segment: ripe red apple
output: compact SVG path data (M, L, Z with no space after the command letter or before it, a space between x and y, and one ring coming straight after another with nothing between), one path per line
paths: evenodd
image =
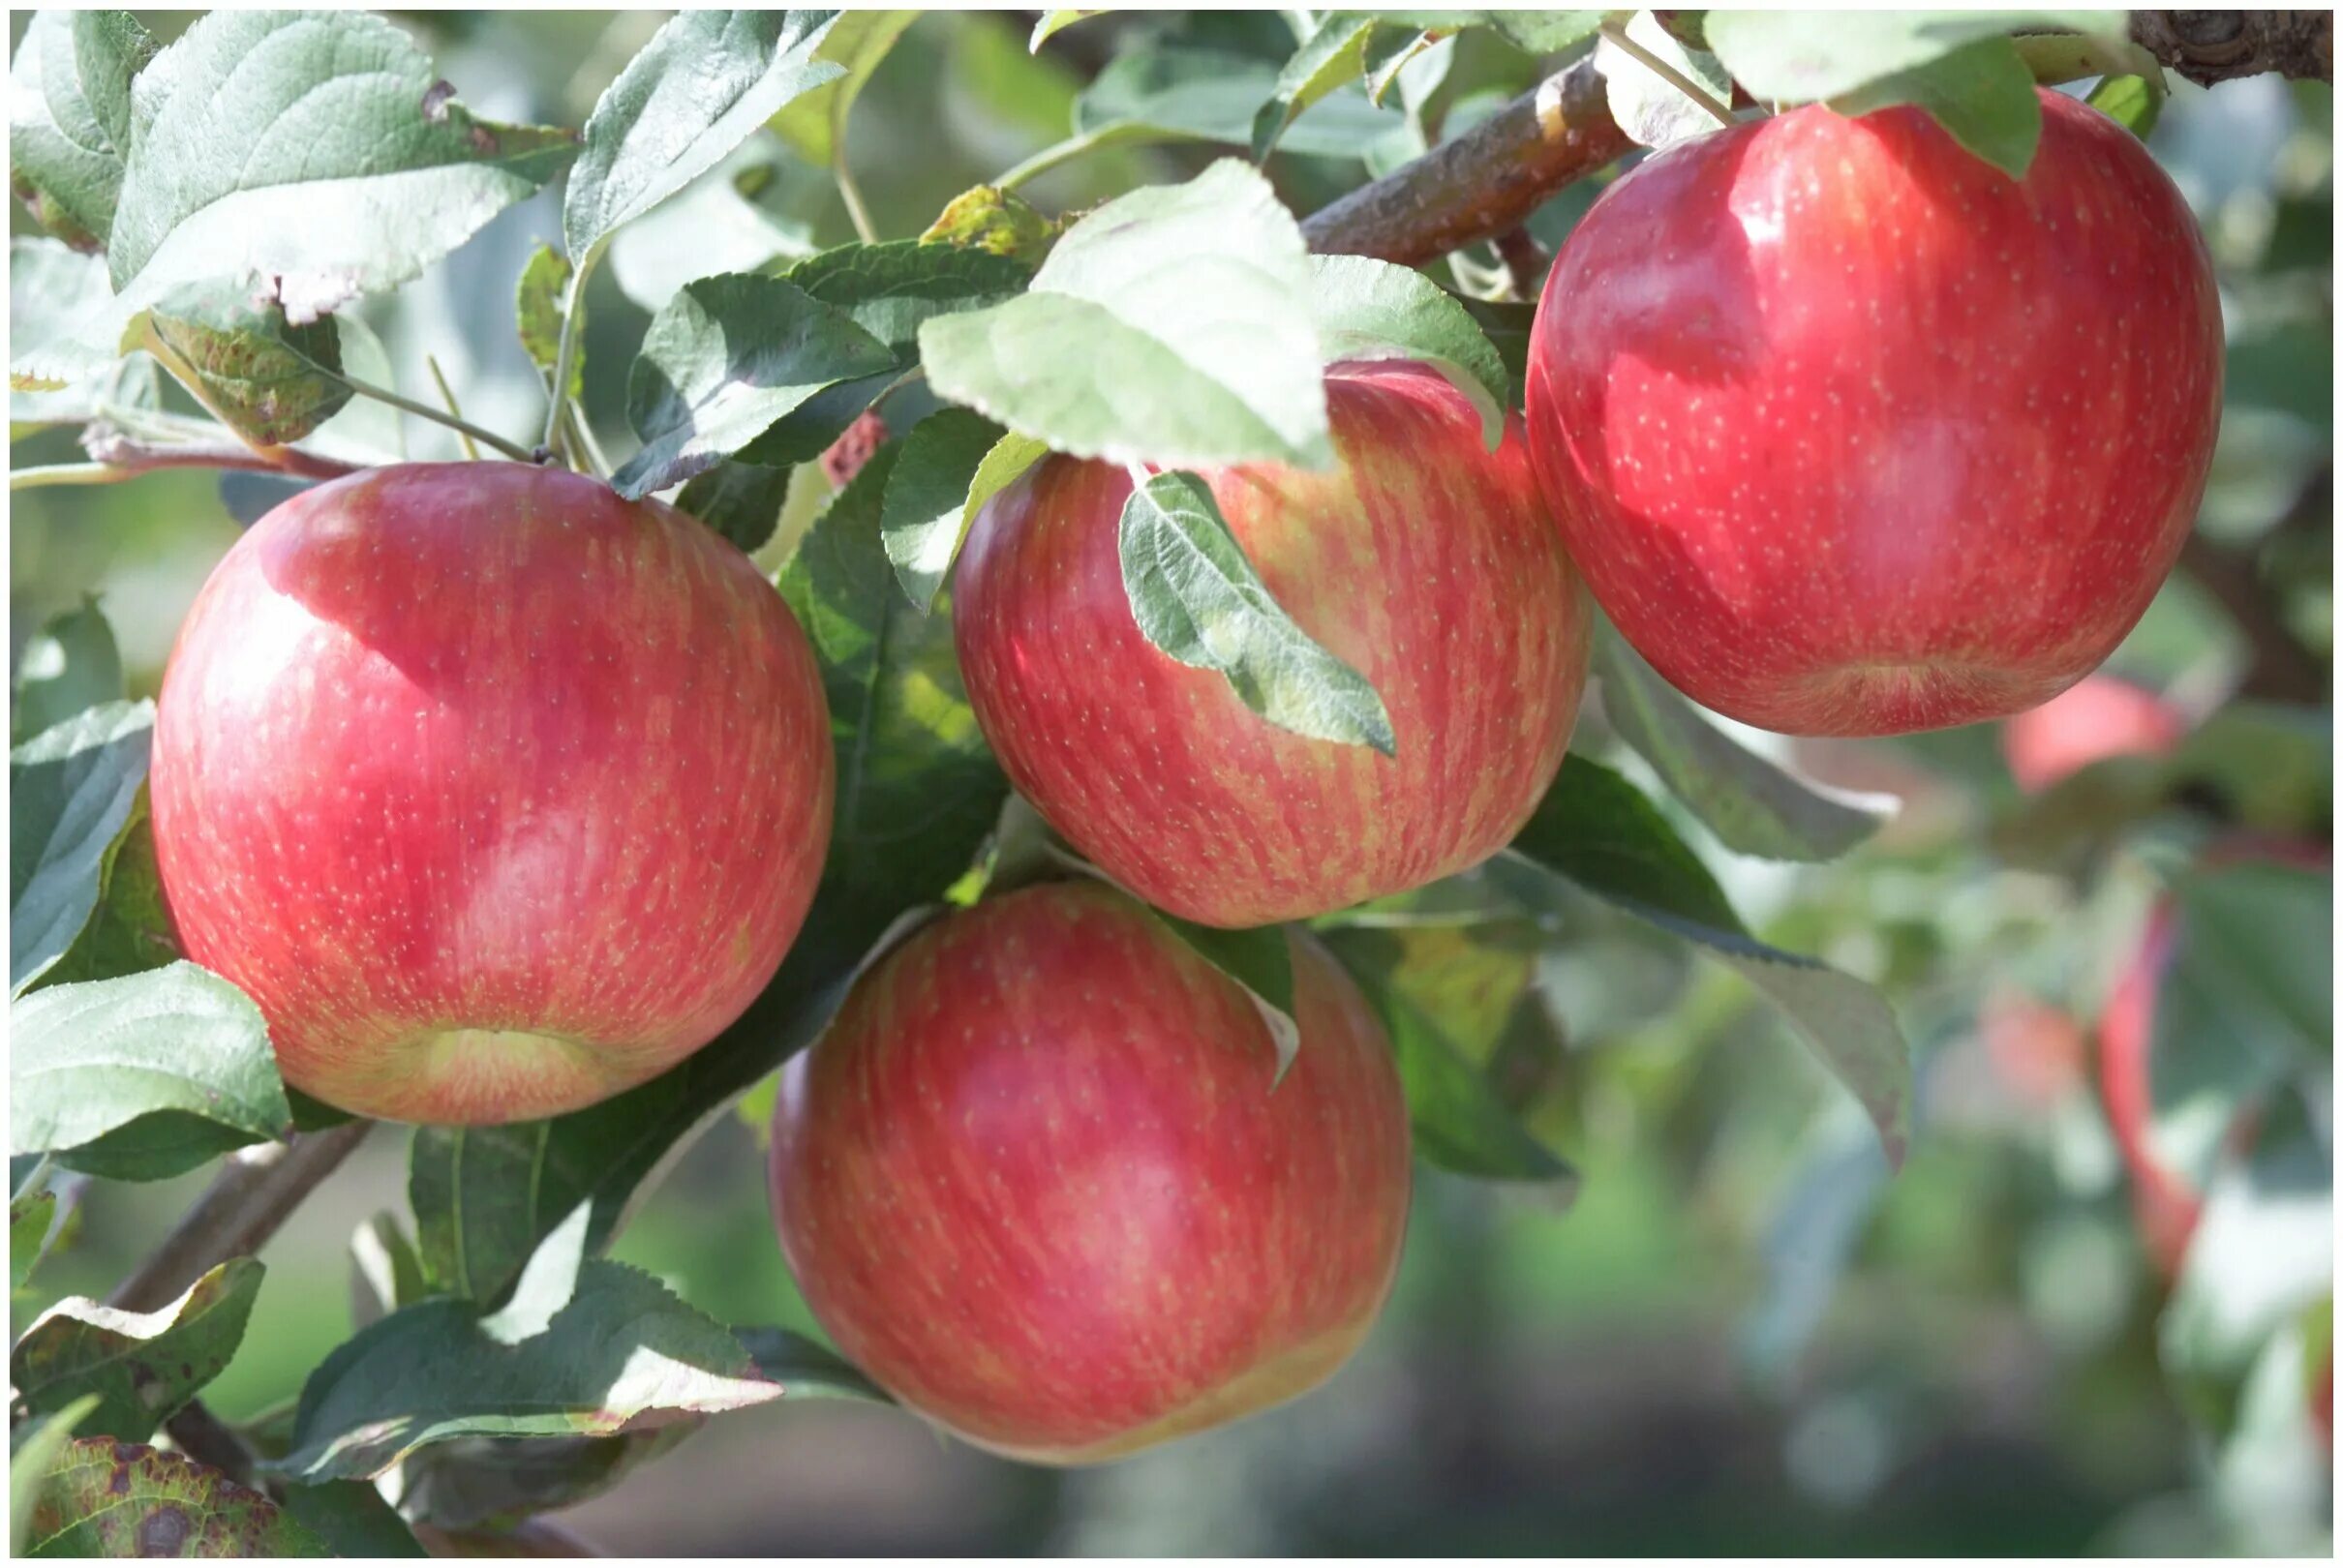
M2176 1278L2202 1210L2203 1196L2190 1174L2171 1168L2150 1138L2155 1114L2152 1083L2156 1014L2166 978L2176 955L2179 931L2176 907L2167 895L2153 904L2138 946L2110 991L2099 1023L2101 1101L2130 1182L2136 1221L2143 1242L2166 1279ZM2240 836L2208 846L2202 859L2208 865L2259 860L2326 872L2331 864L2330 850L2323 843ZM2231 1135L2250 1140L2253 1128L2242 1124Z
M2011 717L2001 727L2001 748L2014 780L2026 794L2040 793L2088 765L2116 756L2164 756L2176 746L2189 726L2178 709L2156 693L2114 677L2094 673L2045 704Z
M156 851L165 892L188 956L241 985L262 1009L286 1080L322 1101L362 1115L441 1124L499 1123L574 1110L651 1077L709 1040L769 980L803 920L827 847L834 781L826 705L810 648L776 592L740 553L691 518L567 472L482 462L377 468L301 494L259 520L214 570L183 626L162 688L151 776Z
M1526 391L1531 454L1574 558L1621 633L1672 682L1707 707L1758 727L1801 735L1891 735L2004 716L2041 704L2096 666L2138 620L2176 558L2202 497L2219 418L2223 338L2206 246L2178 191L2133 136L2084 104L2043 91L2041 144L2022 183L1970 155L1916 107L1847 117L1816 105L1721 131L1652 157L1603 194L1562 247L1534 324Z
M1411 1191L1410 1127L1387 1039L1354 983L1307 935L1291 934L1300 1051L1281 1084L1268 1029L1249 996L1121 891L1087 881L1028 887L920 929L860 979L823 1038L786 1071L775 1115L771 1173L779 1240L813 1313L846 1354L906 1404L982 1447L1040 1463L1105 1461L1272 1405L1324 1381L1365 1337L1394 1281Z
M1585 680L1590 612L1529 470L1517 422L1492 454L1469 401L1428 368L1409 363L1338 365L1324 382L1339 470L1318 473L1255 464L1202 472L1234 535L1277 602L1306 633L1372 682L1391 717L1397 755L1294 735L1251 712L1220 673L1184 666L1147 643L1129 609L1119 563L1118 520L1132 485L1122 467L1051 457L993 499L976 520L957 571L955 622L958 653L976 716L1013 781L1058 830L1115 880L1159 907L1208 925L1248 926L1317 915L1463 871L1500 850L1519 829L1558 771Z

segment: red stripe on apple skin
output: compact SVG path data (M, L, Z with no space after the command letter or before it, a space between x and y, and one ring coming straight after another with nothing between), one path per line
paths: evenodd
M1517 418L1498 453L1483 449L1477 416L1465 398L1424 366L1382 363L1338 366L1325 380L1339 472L1253 464L1202 472L1234 535L1277 602L1304 631L1373 683L1392 719L1397 756L1291 734L1249 710L1219 673L1183 666L1148 643L1132 618L1116 540L1130 479L1113 465L1053 457L989 502L973 527L955 581L957 644L974 710L1010 777L1054 827L1118 882L1162 908L1207 924L1244 927L1324 913L1470 868L1511 839L1558 770L1585 684L1589 609L1529 471Z
M1911 107L1846 119L1817 105L1717 134L1653 158L1606 192L1566 242L1541 298L1526 383L1531 453L1574 558L1621 632L1674 684L1719 712L1772 730L1810 735L1890 735L2002 716L2042 703L2096 666L2138 620L2176 558L2202 497L2219 417L2223 339L2216 291L2203 239L2177 189L2131 135L2077 101L2044 91L2041 147L2022 184L1974 158Z
M1086 881L1031 887L948 917L916 934L860 980L816 1047L787 1068L775 1118L771 1172L781 1245L818 1320L863 1370L909 1405L980 1445L1041 1462L1079 1463L1108 1459L1281 1402L1324 1381L1366 1334L1396 1275L1411 1188L1408 1116L1386 1039L1354 984L1306 935L1292 934L1300 1052L1281 1084L1268 1031L1247 995L1123 893Z
M261 1007L287 1080L325 1101L369 1116L449 1124L503 1122L572 1110L652 1076L697 1048L740 1013L776 969L803 920L827 848L834 789L827 709L810 648L778 595L741 554L696 522L654 502L629 504L587 477L498 462L375 469L298 496L256 524L215 569L183 627L163 685L151 775L157 851L165 890L189 956L240 984Z

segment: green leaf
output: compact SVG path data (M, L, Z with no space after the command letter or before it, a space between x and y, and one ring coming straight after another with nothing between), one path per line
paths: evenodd
M1485 445L1493 452L1502 441L1511 379L1503 359L1465 305L1419 272L1369 257L1347 256L1312 256L1311 308L1322 358L1328 364L1343 360L1407 359L1424 363L1441 374L1470 401L1481 416Z
M556 370L563 328L565 297L572 274L570 262L550 245L540 244L531 255L516 286L515 308L518 335L524 350L549 387ZM573 346L571 381L565 396L581 399L584 386L585 348L582 341Z
M1105 144L1202 140L1249 149L1255 146L1263 114L1273 108L1283 75L1265 63L1241 53L1173 45L1126 52L1113 59L1077 99L1074 120L1076 134ZM1357 161L1368 143L1406 124L1402 115L1372 104L1354 82L1335 81L1281 129L1277 143L1291 153Z
M1338 12L1326 15L1279 72L1268 100L1260 107L1252 126L1251 154L1257 164L1264 160L1292 122L1302 112L1337 89L1358 80L1366 70L1366 48L1379 24L1372 16Z
M159 406L159 381L153 361L141 353L123 358L119 346L122 328L103 256L78 254L56 240L27 236L11 239L9 253L11 387L9 406L12 438L49 425L81 425L99 417L106 406L148 409Z
M431 1292L417 1251L393 1214L386 1211L378 1213L354 1230L350 1245L351 1282L351 1315L353 1326L362 1328L403 1306L411 1305Z
M480 1318L481 1330L501 1343L515 1344L543 1333L554 1317L575 1298L591 1227L592 1203L581 1202L547 1234L523 1265L508 1299L492 1313Z
M1005 437L999 426L962 408L944 408L913 428L892 468L883 499L880 526L885 551L909 600L925 613L948 577L973 515L969 504L972 484L985 460Z
M1544 1185L1565 1204L1576 1193L1578 1174L1527 1131L1457 1042L1392 982L1396 956L1390 933L1350 926L1319 933L1360 987L1389 1035L1408 1102L1416 1156L1438 1168L1476 1178Z
M1269 1030L1276 1056L1275 1082L1281 1082L1297 1056L1300 1040L1294 1002L1291 944L1284 925L1237 929L1208 927L1158 911L1151 912L1189 948L1245 989Z
M928 321L920 330L921 354L935 392L1060 451L1120 463L1212 464L1266 459L1324 469L1333 464L1316 338L1309 313L1310 271L1299 229L1256 170L1226 159L1184 186L1142 189L1109 202L1068 229L1023 295L992 308Z
M395 1558L424 1557L429 1554L402 1518L375 1487L364 1482L347 1481L316 1486L289 1485L283 1489L283 1506L291 1519L320 1540L331 1555L342 1557Z
M703 1418L689 1417L648 1431L609 1437L547 1438L463 1437L436 1443L410 1456L401 1468L402 1502L415 1519L446 1530L506 1530L534 1515L569 1507L607 1493L643 1464L669 1452L704 1425ZM363 1487L365 1483L346 1482L337 1486Z
M2085 101L2144 140L2151 134L2160 116L2165 91L2160 81L2143 75L2112 75L2104 78L2091 90Z
M459 1437L605 1436L764 1402L783 1395L729 1331L685 1304L647 1273L598 1259L582 1268L574 1296L535 1334L509 1344L495 1339L465 1302L438 1298L406 1308L362 1330L324 1360L303 1389L289 1454L273 1467L290 1478L310 1482L377 1476L421 1446Z
M352 397L301 444L305 450L367 467L403 462L407 456L402 409L362 393ZM332 317L339 342L340 375L355 389L358 383L395 392L397 376L383 342L355 310L345 310Z
M1830 107L1842 114L1860 115L1902 105L1913 105L1928 113L1967 151L2018 180L2025 176L2040 138L2041 109L2032 74L2010 39L1984 39L1908 70L1879 78L1830 100Z
M921 242L977 250L1033 265L1039 264L1063 226L1013 193L992 185L974 186L950 201L920 238Z
M1798 777L1733 740L1671 687L1612 630L1598 639L1596 657L1604 716L1617 735L1651 765L1662 781L1729 850L1772 859L1814 862L1838 858L1868 837L1896 811L1894 797L1840 791Z
M799 1333L780 1328L742 1327L733 1332L763 1374L781 1384L789 1398L844 1398L883 1403L894 1402L886 1393L839 1356Z
M114 1164L145 1157L134 1129L154 1134L153 1161L163 1163L192 1146L204 1158L228 1148L288 1133L291 1117L259 1009L228 981L185 961L122 979L49 987L18 1000L11 1009L11 1155L59 1151L77 1168L90 1168L76 1156L98 1140Z
M1621 775L1573 753L1510 849L1513 854L1708 951L1761 989L1870 1114L1891 1165L1900 1166L1908 1143L1911 1072L1908 1047L1890 1009L1874 988L1817 962L1766 946L1751 937L1705 866L1647 799Z
M96 1398L91 1396L46 1419L16 1424L12 1430L10 1531L13 1556L23 1556L31 1530L34 1507L53 1462L63 1451L80 1418L96 1405Z
M1031 33L1028 52L1037 53L1044 43L1057 32L1086 18L1107 14L1105 10L1050 10L1042 13Z
M85 710L15 747L11 754L11 994L17 994L65 954L97 906L102 869L109 846L130 815L146 772L154 714L152 703L112 702Z
M51 618L25 644L18 654L13 683L12 738L18 742L99 705L124 700L126 693L119 652L111 630L95 598L85 596L79 607Z
M260 1493L235 1483L217 1470L175 1455L102 1437L76 1440L66 1445L42 1481L32 1506L18 1515L27 1521L26 1554L33 1557L125 1557L147 1556L265 1557L325 1555L325 1544Z
M103 251L107 241L119 195L130 136L131 81L155 54L154 40L127 12L35 10L12 63L10 136L11 185L44 227L78 250Z
M47 1239L57 1207L56 1194L45 1189L11 1199L9 1210L11 1292L20 1289L46 1251Z
M1885 77L1922 67L1967 45L2021 30L2080 32L2119 44L2127 34L2127 16L2122 11L1920 11L1782 12L1718 10L1705 16L1705 41L1737 81L1754 97L1771 102L1795 103L1834 99Z
M68 1297L41 1315L17 1342L9 1358L12 1383L20 1405L36 1414L60 1412L92 1394L100 1402L81 1423L91 1434L140 1442L226 1368L240 1343L264 1270L255 1258L235 1258L211 1269L170 1305L151 1313L125 1312L79 1297Z
M39 977L38 987L119 978L161 967L182 955L162 890L151 823L142 795L129 821L108 847L101 866L99 905L65 954Z
M331 317L302 326L291 325L283 308L273 302L256 303L245 288L218 284L195 284L176 288L144 313L151 335L146 346L215 416L249 443L264 446L288 445L309 435L351 400L351 390L342 378L338 327Z
M814 58L839 66L841 74L795 98L769 121L771 129L806 160L816 166L831 166L841 160L853 103L899 37L920 15L917 11L854 10L842 13L825 33Z
M815 255L815 223L834 196L835 184L826 174L792 158L779 160L751 141L647 214L622 226L608 246L610 268L622 292L648 313L656 314L686 283L717 274L753 271Z
M815 299L837 310L896 353L898 367L906 368L916 357L921 325L941 316L981 309L1014 298L1032 281L1031 269L1016 259L985 251L915 241L840 245L790 265L776 275Z
M1607 106L1620 129L1636 144L1658 150L1723 128L1715 115L1682 89L1605 37L1597 45L1595 64L1604 79ZM1733 85L1721 63L1713 54L1685 45L1649 11L1637 11L1625 28L1627 38L1668 65L1706 93L1716 104L1730 106Z
M708 10L682 12L666 22L604 92L590 116L563 203L563 238L571 261L585 270L617 228L679 192L717 164L799 95L842 76L843 68L816 56L838 13Z
M567 132L480 122L454 102L410 36L386 20L357 13L223 11L204 15L138 75L134 85L132 136L108 253L111 277L124 305L136 309L187 283L262 284L295 322L308 322L357 295L405 283L558 172L575 151Z
M733 274L688 284L654 320L628 377L628 418L645 444L613 477L614 488L631 499L672 486L740 451L822 389L841 381L887 373L896 361L887 347L838 310L819 302L793 285L752 274Z
M738 462L724 462L690 478L673 502L678 509L700 520L744 552L753 554L772 539L787 498L791 470Z
M416 1245L424 1287L486 1305L502 1299L540 1242L563 1217L542 1208L539 1194L550 1188L554 1204L568 1198L578 1173L546 1170L554 1122L541 1121L482 1128L416 1127L411 1146L409 1196L417 1223Z
M1203 481L1190 472L1158 473L1132 493L1120 515L1118 542L1124 586L1140 629L1152 645L1182 664L1222 672L1247 707L1283 729L1315 739L1370 746L1387 756L1396 755L1396 739L1384 704L1365 678L1314 641L1277 605L1245 557Z

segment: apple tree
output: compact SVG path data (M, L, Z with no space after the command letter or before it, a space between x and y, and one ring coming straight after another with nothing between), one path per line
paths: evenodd
M2209 234L2149 138L2179 77L2329 79L2332 18L2306 13L1035 13L1018 27L1066 102L1013 84L979 117L902 68L925 32L1001 20L814 10L598 18L564 103L516 90L493 50L435 62L436 20L353 14L39 12L18 20L12 66L11 483L23 520L93 486L197 502L241 529L151 634L128 594L46 612L12 641L11 1192L12 1355L12 1540L34 1554L381 1555L575 1549L544 1516L600 1495L719 1415L824 1398L885 1404L1018 1462L1081 1467L1179 1440L1318 1390L1371 1338L1409 1253L1445 1247L1437 1193L1483 1183L1567 1238L1573 1198L1606 1182L1596 1048L1665 1036L1706 1118L1736 1029L1795 1037L1808 1133L1755 1139L1783 1197L1741 1255L1768 1280L1744 1345L1755 1369L1793 1361L1905 1164L1963 1137L1958 1039L2098 1153L2100 1207L2135 1214L2163 1378L2189 1424L2222 1543L2297 1549L2318 1537L2331 1387L2331 1014L2328 611L2290 589L2323 516L2328 401L2276 502L2240 503L2225 462L2270 475L2258 386L2299 387L2315 267L2240 302L2234 277L2307 242L2281 210ZM395 1142L401 1167L349 1239L350 1321L266 1409L226 1418L205 1395L255 1344L270 1243L320 1185ZM802 1307L733 1312L615 1254L665 1176L715 1129L751 1139L723 1179L764 1202ZM195 1178L185 1212L114 1282L64 1292L96 1194ZM2161 637L2167 580L2227 618L2240 650L2150 688L2122 668ZM1893 909L1897 854L1996 878L1991 895ZM2077 984L2058 920L2010 912L2050 886L2116 961ZM856 105L890 79L954 138L925 151Z

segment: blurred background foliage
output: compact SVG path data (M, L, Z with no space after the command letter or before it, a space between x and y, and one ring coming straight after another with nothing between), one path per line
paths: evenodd
M2119 758L2031 795L2016 785L1993 726L1857 745L1743 739L1831 782L1903 795L1900 820L1843 862L1808 868L1737 859L1685 824L1759 934L1884 985L1916 1047L1919 1107L1909 1165L1890 1180L1863 1118L1740 980L1590 904L1553 905L1493 924L1406 927L1395 950L1585 1180L1572 1209L1423 1172L1400 1288L1364 1353L1326 1389L1290 1408L1108 1468L1065 1475L997 1462L878 1407L782 1403L730 1417L565 1521L605 1550L661 1554L742 1552L2067 1553L2328 1551L2330 1458L2310 1414L2331 1320L2330 968L2316 957L2290 972L2317 1039L2265 1110L2260 1146L2317 1151L2293 1185L2245 1169L2216 1266L2162 1272L2101 1101L2097 1023L2167 881L2204 842L2239 829L2323 846L2330 835L2332 137L2330 90L2266 77L2176 91L2150 141L2206 226L2230 328L2227 410L2198 543L2110 670L2164 695L2195 731L2171 764ZM1294 39L1279 14L1129 14L1078 25L1029 56L1030 13L924 15L878 69L853 114L849 158L882 236L916 235L952 196L1064 138L1080 111L1247 121ZM236 531L211 474L160 474L120 486L19 494L11 533L11 661L43 619L96 594L120 636L133 692L152 692L182 612ZM623 240L590 297L588 365L624 365L657 301L687 277L853 237L832 181L770 136ZM531 248L560 231L550 195L509 211L425 280L366 308L408 392L427 396L435 355L475 421L520 434L543 407L513 329L512 286ZM813 1329L773 1242L755 1131L746 1117L722 1123L672 1173L616 1247L715 1315ZM346 1239L404 1183L404 1138L383 1129L264 1251L270 1271L241 1354L206 1396L230 1420L290 1402L305 1372L349 1333ZM574 125L658 18L655 13L398 13L481 115ZM1367 157L1282 156L1273 172L1299 212L1464 128L1537 78L1537 62L1477 32L1415 68L1406 110L1337 99ZM2219 945L2194 928L2187 1007L2167 996L2160 1039L2234 1087L2275 982L2256 959L2304 940L2300 900L2249 888ZM60 1294L105 1294L198 1191L201 1175L151 1186L87 1185L67 1245L12 1305L17 1330ZM1052 212L1198 170L1219 148L1183 144L1102 149L1033 178L1023 192ZM1592 183L1557 197L1530 228L1550 249L1597 193ZM623 445L620 376L588 375L594 423ZM17 439L14 465L75 460L70 431ZM454 456L445 431L409 420L410 456ZM1460 256L1448 281L1474 286L1502 271L1486 249ZM167 39L189 14L141 14ZM1598 710L1575 743L1606 746Z

